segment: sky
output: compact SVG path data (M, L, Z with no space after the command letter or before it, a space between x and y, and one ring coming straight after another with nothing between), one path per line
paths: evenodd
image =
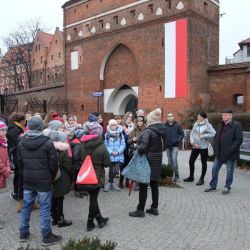
M2 38L7 37L10 32L16 30L18 24L27 22L32 19L37 19L39 18L44 27L46 27L49 32L53 32L57 26L62 30L63 24L63 14L61 6L65 3L65 0L13 0L9 1L3 1L1 4L0 27L0 48L3 48ZM220 0L220 13L226 13L220 19L220 64L225 63L225 57L230 56L239 49L238 44L241 41L250 37L250 18L249 14L250 6L250 0Z

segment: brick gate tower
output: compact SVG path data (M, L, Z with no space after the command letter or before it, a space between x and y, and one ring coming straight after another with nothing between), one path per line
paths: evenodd
M218 64L219 48L219 0L86 0L70 0L63 5L64 12L65 56L65 75L67 87L67 95L70 111L76 113L81 119L86 119L88 112L99 110L104 113L122 114L130 109L143 108L147 111L161 106L165 120L167 111L184 113L196 99L207 101L209 97L207 69L210 65Z

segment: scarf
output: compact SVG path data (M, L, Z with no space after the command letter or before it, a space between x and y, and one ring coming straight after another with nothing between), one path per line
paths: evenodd
M24 133L24 137L29 138L36 138L42 135L44 133L42 131L34 130L29 130Z
M64 125L65 129L64 132L67 134L69 139L72 139L76 130L78 129L78 127L76 121L73 125L69 125L67 121L66 120Z
M122 133L122 127L119 125L118 125L116 130L111 130L110 127L107 131L107 137L113 140L114 140L118 139L120 133Z
M0 136L0 145L4 147L7 147L8 146L7 141L7 137L5 136Z
M15 125L23 130L24 130L24 126L20 123L15 121L15 122L12 123L15 124Z

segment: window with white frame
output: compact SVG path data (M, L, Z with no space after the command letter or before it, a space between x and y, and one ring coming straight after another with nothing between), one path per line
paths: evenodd
M79 68L78 55L78 51L72 51L71 54L71 70L77 70Z

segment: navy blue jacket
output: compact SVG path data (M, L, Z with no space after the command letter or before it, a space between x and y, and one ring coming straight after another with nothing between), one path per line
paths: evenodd
M177 147L182 141L184 137L184 133L182 128L180 124L178 122L174 121L175 122L171 125L167 122L163 125L165 126L167 130L166 137L167 144L167 148Z

